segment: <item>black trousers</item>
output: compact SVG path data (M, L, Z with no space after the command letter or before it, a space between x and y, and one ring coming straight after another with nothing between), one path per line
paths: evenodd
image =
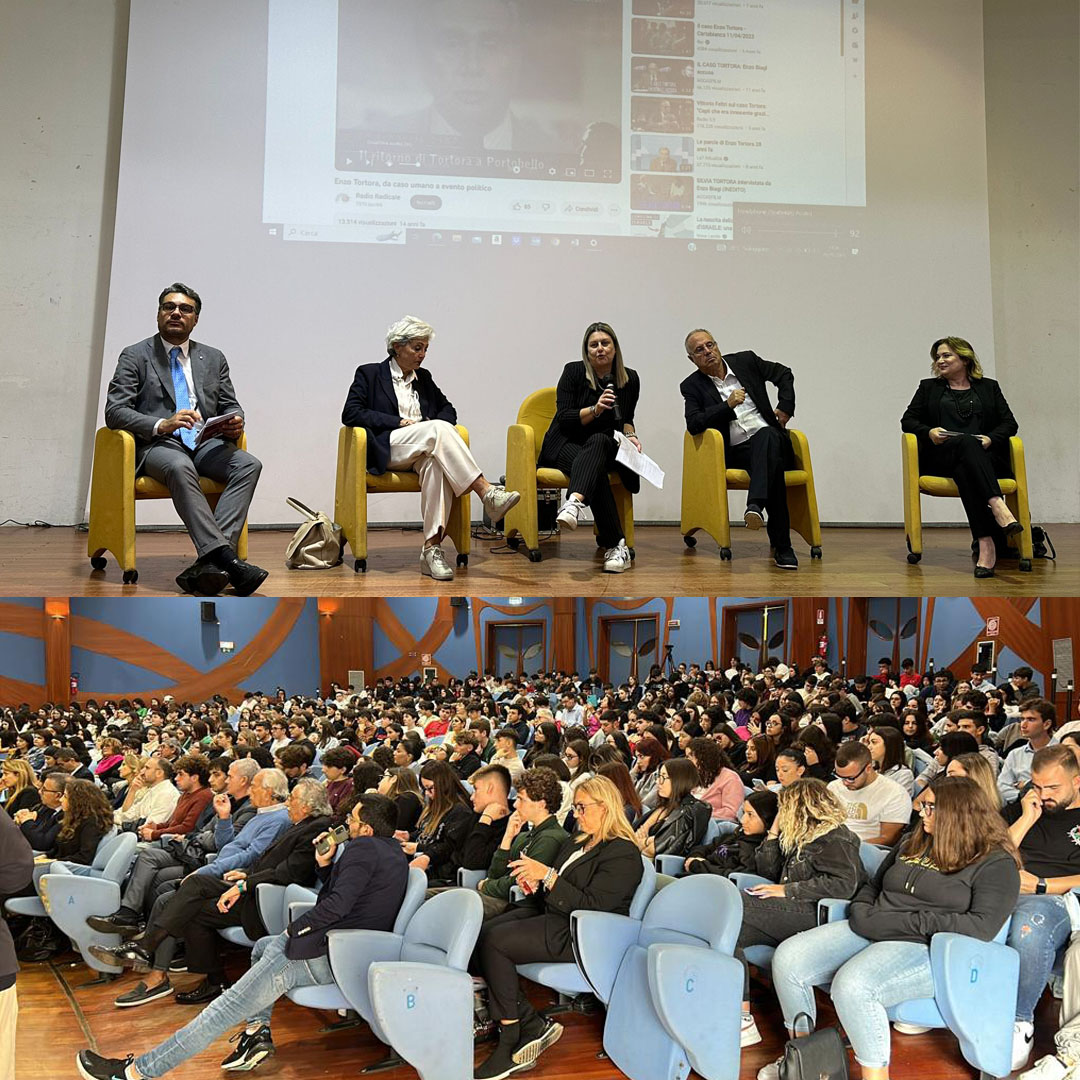
M779 549L791 548L790 521L784 477L784 463L785 445L789 440L788 432L771 427L765 427L754 434L745 442L727 448L726 463L728 467L747 470L750 480L747 502L764 507L767 515L766 528L772 547Z
M484 923L477 946L481 971L488 985L490 1014L495 1021L521 1019L521 1004L524 999L515 965L533 962L573 962L573 949L569 941L563 954L553 955L546 943L544 929L547 916L534 914L526 909L512 908Z
M974 539L991 536L1000 539L1002 534L987 504L990 498L1002 496L991 452L985 449L976 437L951 438L939 447L927 441L920 446L920 471L927 475L946 476L954 480Z
M615 547L624 536L608 478L608 474L614 466L617 447L614 437L609 433L598 432L588 436L584 444L566 443L554 460L541 457L540 466L560 469L569 475L569 492L579 492L591 509L596 526L598 539L604 548Z
M749 1000L749 975L744 952L745 948L754 945L764 945L775 946L798 933L812 928L817 925L816 904L808 901L789 900L781 897L771 898L760 898L743 893L743 922L734 952L735 957L742 963L744 974L743 1001Z

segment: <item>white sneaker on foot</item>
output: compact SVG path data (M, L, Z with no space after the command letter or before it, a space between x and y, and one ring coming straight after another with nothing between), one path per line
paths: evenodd
M740 1046L743 1047L754 1045L761 1042L762 1038L751 1013L743 1013L741 1016L740 1039Z
M1033 1041L1033 1026L1032 1022L1015 1021L1014 1026L1012 1053L1012 1070L1016 1071L1023 1068L1029 1060Z
M421 574L437 580L453 580L454 572L447 562L441 545L435 544L422 549L420 556L420 570Z
M496 524L502 520L506 513L520 501L520 494L516 491L508 491L503 485L492 485L481 499L482 503L492 524Z
M779 1069L784 1059L780 1058L776 1061L766 1065L759 1070L756 1075L758 1080L779 1080Z
M1020 1074L1017 1080L1072 1080L1080 1074L1077 1069L1077 1063L1070 1061L1064 1061L1057 1056L1049 1055L1038 1060L1033 1068Z
M557 516L556 520L558 524L572 530L576 529L578 525L584 518L585 504L579 500L573 499L568 496Z
M618 573L623 572L631 567L631 556L624 539L621 539L616 547L608 549L605 552L603 568L605 572Z
M907 1035L916 1035L923 1034L931 1030L930 1027L897 1021L892 1024L894 1030L899 1033Z

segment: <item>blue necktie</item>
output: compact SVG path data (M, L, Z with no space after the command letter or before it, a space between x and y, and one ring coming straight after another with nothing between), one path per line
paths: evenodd
M188 384L179 360L180 347L172 347L169 353L170 365L176 406L177 410L188 410L192 409ZM196 434L195 429L179 428L176 433L184 444L191 450L195 450Z

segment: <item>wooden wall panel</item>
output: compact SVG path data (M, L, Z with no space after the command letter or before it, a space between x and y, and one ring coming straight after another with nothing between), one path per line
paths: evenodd
M44 605L45 691L48 701L68 703L71 699L71 637L70 600L66 598L47 598Z
M318 598L319 629L320 685L324 693L328 692L331 681L343 686L348 686L348 672L352 669L364 670L369 687L375 680L373 635L377 598Z

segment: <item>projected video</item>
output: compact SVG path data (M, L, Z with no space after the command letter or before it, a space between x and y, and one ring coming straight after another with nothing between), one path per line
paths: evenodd
M264 217L285 239L381 243L442 243L447 236L498 244L504 234L528 238L521 247L536 247L536 237L713 240L722 251L729 242L783 242L845 255L858 252L847 244L865 201L863 5L857 0L397 0L270 0ZM805 222L826 217L831 227L798 229L784 239L785 222ZM770 230L742 207L769 207ZM837 223L834 209L853 208Z

